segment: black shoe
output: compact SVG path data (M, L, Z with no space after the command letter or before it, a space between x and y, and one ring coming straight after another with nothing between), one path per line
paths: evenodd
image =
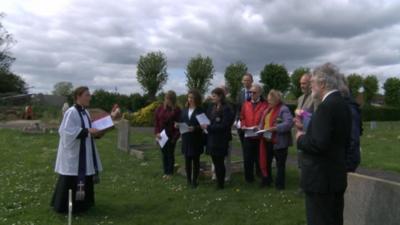
M275 186L276 190L281 191L285 190L285 187L281 186L276 186L276 188Z
M198 187L198 183L196 182L192 182L191 187L193 188L191 189L196 189Z
M247 178L245 179L247 183L254 183L255 179L254 178L248 179Z
M263 187L270 187L272 182L271 179L266 178L262 178L262 180L260 186Z

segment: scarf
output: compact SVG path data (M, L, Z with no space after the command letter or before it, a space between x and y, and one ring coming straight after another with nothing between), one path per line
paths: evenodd
M277 106L267 108L267 109L262 117L261 124L261 128L263 129L267 129L272 127L276 125L276 122L278 118L281 106L281 104L275 105ZM263 177L268 177L269 173L267 165L268 158L267 160L267 151L273 151L273 149L267 149L267 143L266 145L267 140L262 136L260 137L259 152L259 161L260 169L262 173ZM275 144L276 142L276 132L273 132L271 141Z
M86 173L86 139L88 137L81 137L80 140L79 162L78 167L78 176L76 200L79 201L83 201L85 198L85 193L84 189L85 185ZM98 170L97 159L95 150L93 137L90 136L91 145L92 149L92 154L94 165L95 172L94 181L98 183ZM78 105L74 105L77 110L80 117L82 130L83 129L85 129L85 125L83 117L84 114L86 116L89 122L89 128L91 128L91 122L84 108Z

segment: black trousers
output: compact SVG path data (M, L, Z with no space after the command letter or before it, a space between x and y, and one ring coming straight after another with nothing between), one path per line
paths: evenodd
M306 195L305 202L306 206L307 222L308 225L343 225L343 220L344 198L344 192L332 193L328 193L324 194L320 193L305 192L305 197Z
M165 145L161 150L162 155L163 171L165 175L171 175L174 173L175 155L174 156L175 150L175 144L168 141Z
M75 197L77 189L77 180L78 182L77 176L70 176L60 175L57 182L53 196L51 201L51 205L57 213L68 213L68 201L69 189L72 190L73 210L74 213L78 213L86 211L92 206L94 205L94 189L93 176L86 176L84 189L85 191L85 197L83 201L75 201Z
M277 174L275 184L276 188L280 189L284 189L285 187L285 180L286 162L288 153L288 149L286 148L284 149L278 149L273 151L273 154L276 161Z
M257 139L245 138L243 142L244 145L243 148L244 172L245 180L248 182L253 182L255 179L254 175L254 171L257 171L256 172L260 171L258 160L259 156L259 140Z
M272 142L266 142L266 147L265 145L267 152L266 156L268 176L267 177L263 177L263 181L262 182L267 185L271 185L273 181L272 164L274 156L273 146Z
M215 167L215 172L217 180L217 184L218 188L224 188L225 176L226 170L224 160L225 160L225 156L220 156L212 155L212 160Z
M188 184L197 185L198 181L198 178L200 170L200 155L196 155L198 156L185 156L185 166Z

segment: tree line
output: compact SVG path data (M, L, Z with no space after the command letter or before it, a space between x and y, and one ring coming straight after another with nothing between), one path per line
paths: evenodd
M137 79L143 91L148 95L150 99L155 99L157 94L163 87L168 79L167 66L167 57L161 52L151 52L144 55L140 56L137 66ZM273 63L269 63L264 66L260 73L260 82L263 84L265 93L272 89L279 90L289 98L296 99L301 95L300 83L300 79L303 74L310 72L310 68L304 67L296 68L290 76L284 65ZM213 63L211 57L199 55L191 58L187 64L185 73L186 77L186 87L190 89L194 88L200 91L203 95L207 92L215 73ZM364 104L370 105L377 94L379 90L379 81L376 75L369 75L365 76L354 73L346 76L351 94L356 99L362 92ZM230 99L235 100L242 86L241 83L242 76L249 70L245 63L238 61L227 66L224 73L225 83L230 93ZM395 77L390 77L383 83L384 99L386 105L400 107L400 79Z

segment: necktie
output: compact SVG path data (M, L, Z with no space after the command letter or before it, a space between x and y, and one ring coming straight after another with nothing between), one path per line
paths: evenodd
M249 101L251 100L251 92L250 91L246 91L246 100Z

